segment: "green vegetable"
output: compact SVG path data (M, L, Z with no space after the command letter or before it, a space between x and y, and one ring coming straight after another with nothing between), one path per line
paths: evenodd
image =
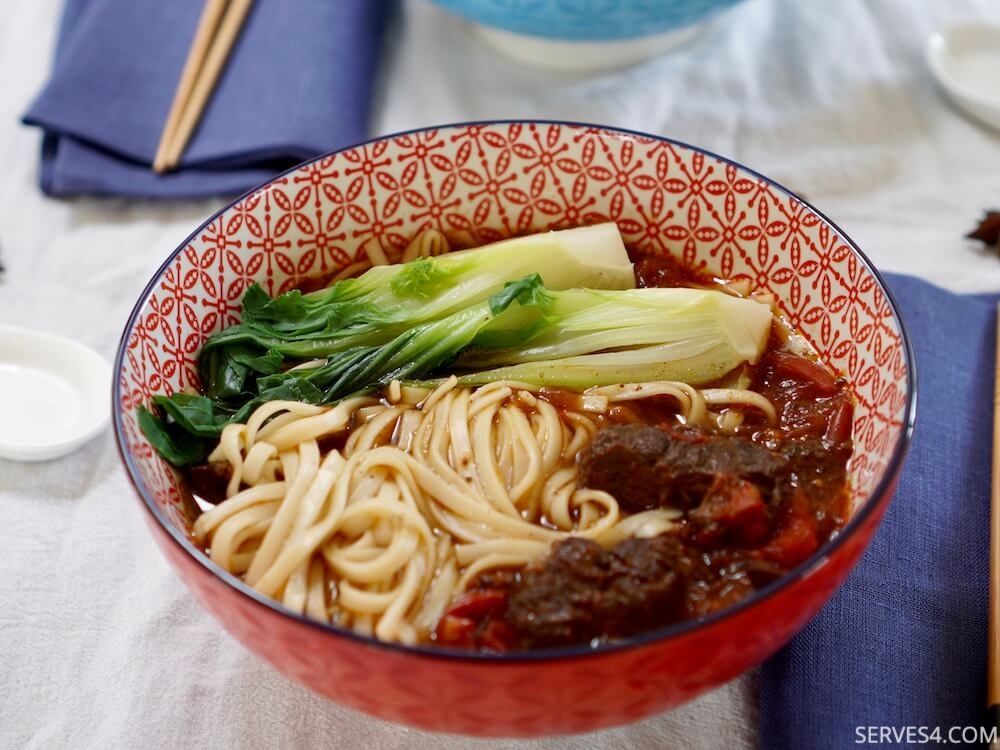
M678 288L605 291L579 289L556 292L539 291L534 311L524 307L512 309L489 324L458 359L455 367L476 371L460 378L460 383L474 385L507 378L542 385L578 388L627 382L678 380L696 385L714 381L745 361L754 362L761 356L769 335L772 315L767 305L716 291Z
M140 428L155 450L168 461L177 466L187 466L201 462L212 449L227 423L244 423L256 408L269 401L284 400L318 404L323 402L324 394L307 380L299 378L280 383L243 402L239 409L197 394L179 393L168 396L157 395L152 398L160 414L153 413L140 405L137 420Z
M170 463L177 466L187 466L198 462L211 450L211 441L191 434L182 429L177 429L141 405L137 413L137 421L140 428L149 441L154 450Z
M515 301L526 307L536 305L545 293L540 276L536 273L511 284L489 299L441 319L412 328L384 345L375 347L359 347L331 355L324 364L314 367L297 369L258 379L258 385L263 389L271 389L290 382L307 382L324 393L319 403L329 403L348 395L397 380L424 376L453 361L476 337L481 330L511 307Z
M243 298L243 322L208 338L201 363L203 381L222 383L227 394L247 371L263 372L247 361L252 350L258 357L270 352L291 360L304 361L360 346L381 345L416 325L442 318L484 300L502 290L505 284L536 272L550 290L582 286L603 289L634 288L633 270L615 223L594 226L537 234L402 264L375 267L356 278L344 279L325 289L306 294L294 290L271 300L258 286L251 286ZM206 356L219 349L241 348L244 358L235 369L228 359Z
M423 377L455 359L487 324L517 302L522 306L532 306L545 299L541 276L535 274L509 284L494 296L444 318L414 327L381 346L360 346L332 354L323 363L259 377L253 383L256 393L240 393L243 398L227 400L185 393L153 397L161 416L142 409L138 412L140 427L155 449L169 461L179 467L202 461L227 424L244 422L259 405L271 400L293 400L316 404L330 403L353 393L362 392L397 379ZM226 367L244 364L245 359L230 358Z

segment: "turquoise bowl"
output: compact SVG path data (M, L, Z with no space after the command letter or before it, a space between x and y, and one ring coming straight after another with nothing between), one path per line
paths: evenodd
M439 5L475 23L517 34L569 41L606 41L634 39L682 29L702 22L743 0L433 0Z

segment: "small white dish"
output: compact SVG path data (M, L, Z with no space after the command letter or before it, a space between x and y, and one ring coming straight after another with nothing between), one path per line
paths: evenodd
M975 119L996 128L1000 128L1000 25L985 23L971 22L950 27L931 35L925 46L925 55L927 63L938 82L956 104Z
M108 424L110 409L111 368L109 364L93 350L73 340L53 334L0 324L0 458L22 461L42 461L56 458L69 453L97 435Z

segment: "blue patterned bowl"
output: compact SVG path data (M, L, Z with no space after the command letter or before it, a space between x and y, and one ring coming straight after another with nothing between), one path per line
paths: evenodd
M473 22L516 34L568 41L600 41L623 40L660 34L692 26L742 0L434 0L438 4Z

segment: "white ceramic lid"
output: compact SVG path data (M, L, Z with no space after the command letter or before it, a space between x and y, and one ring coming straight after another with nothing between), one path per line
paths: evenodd
M73 340L57 335L0 324L0 458L24 461L39 461L51 459L67 454L95 436L109 423L111 370L108 363L93 350Z

